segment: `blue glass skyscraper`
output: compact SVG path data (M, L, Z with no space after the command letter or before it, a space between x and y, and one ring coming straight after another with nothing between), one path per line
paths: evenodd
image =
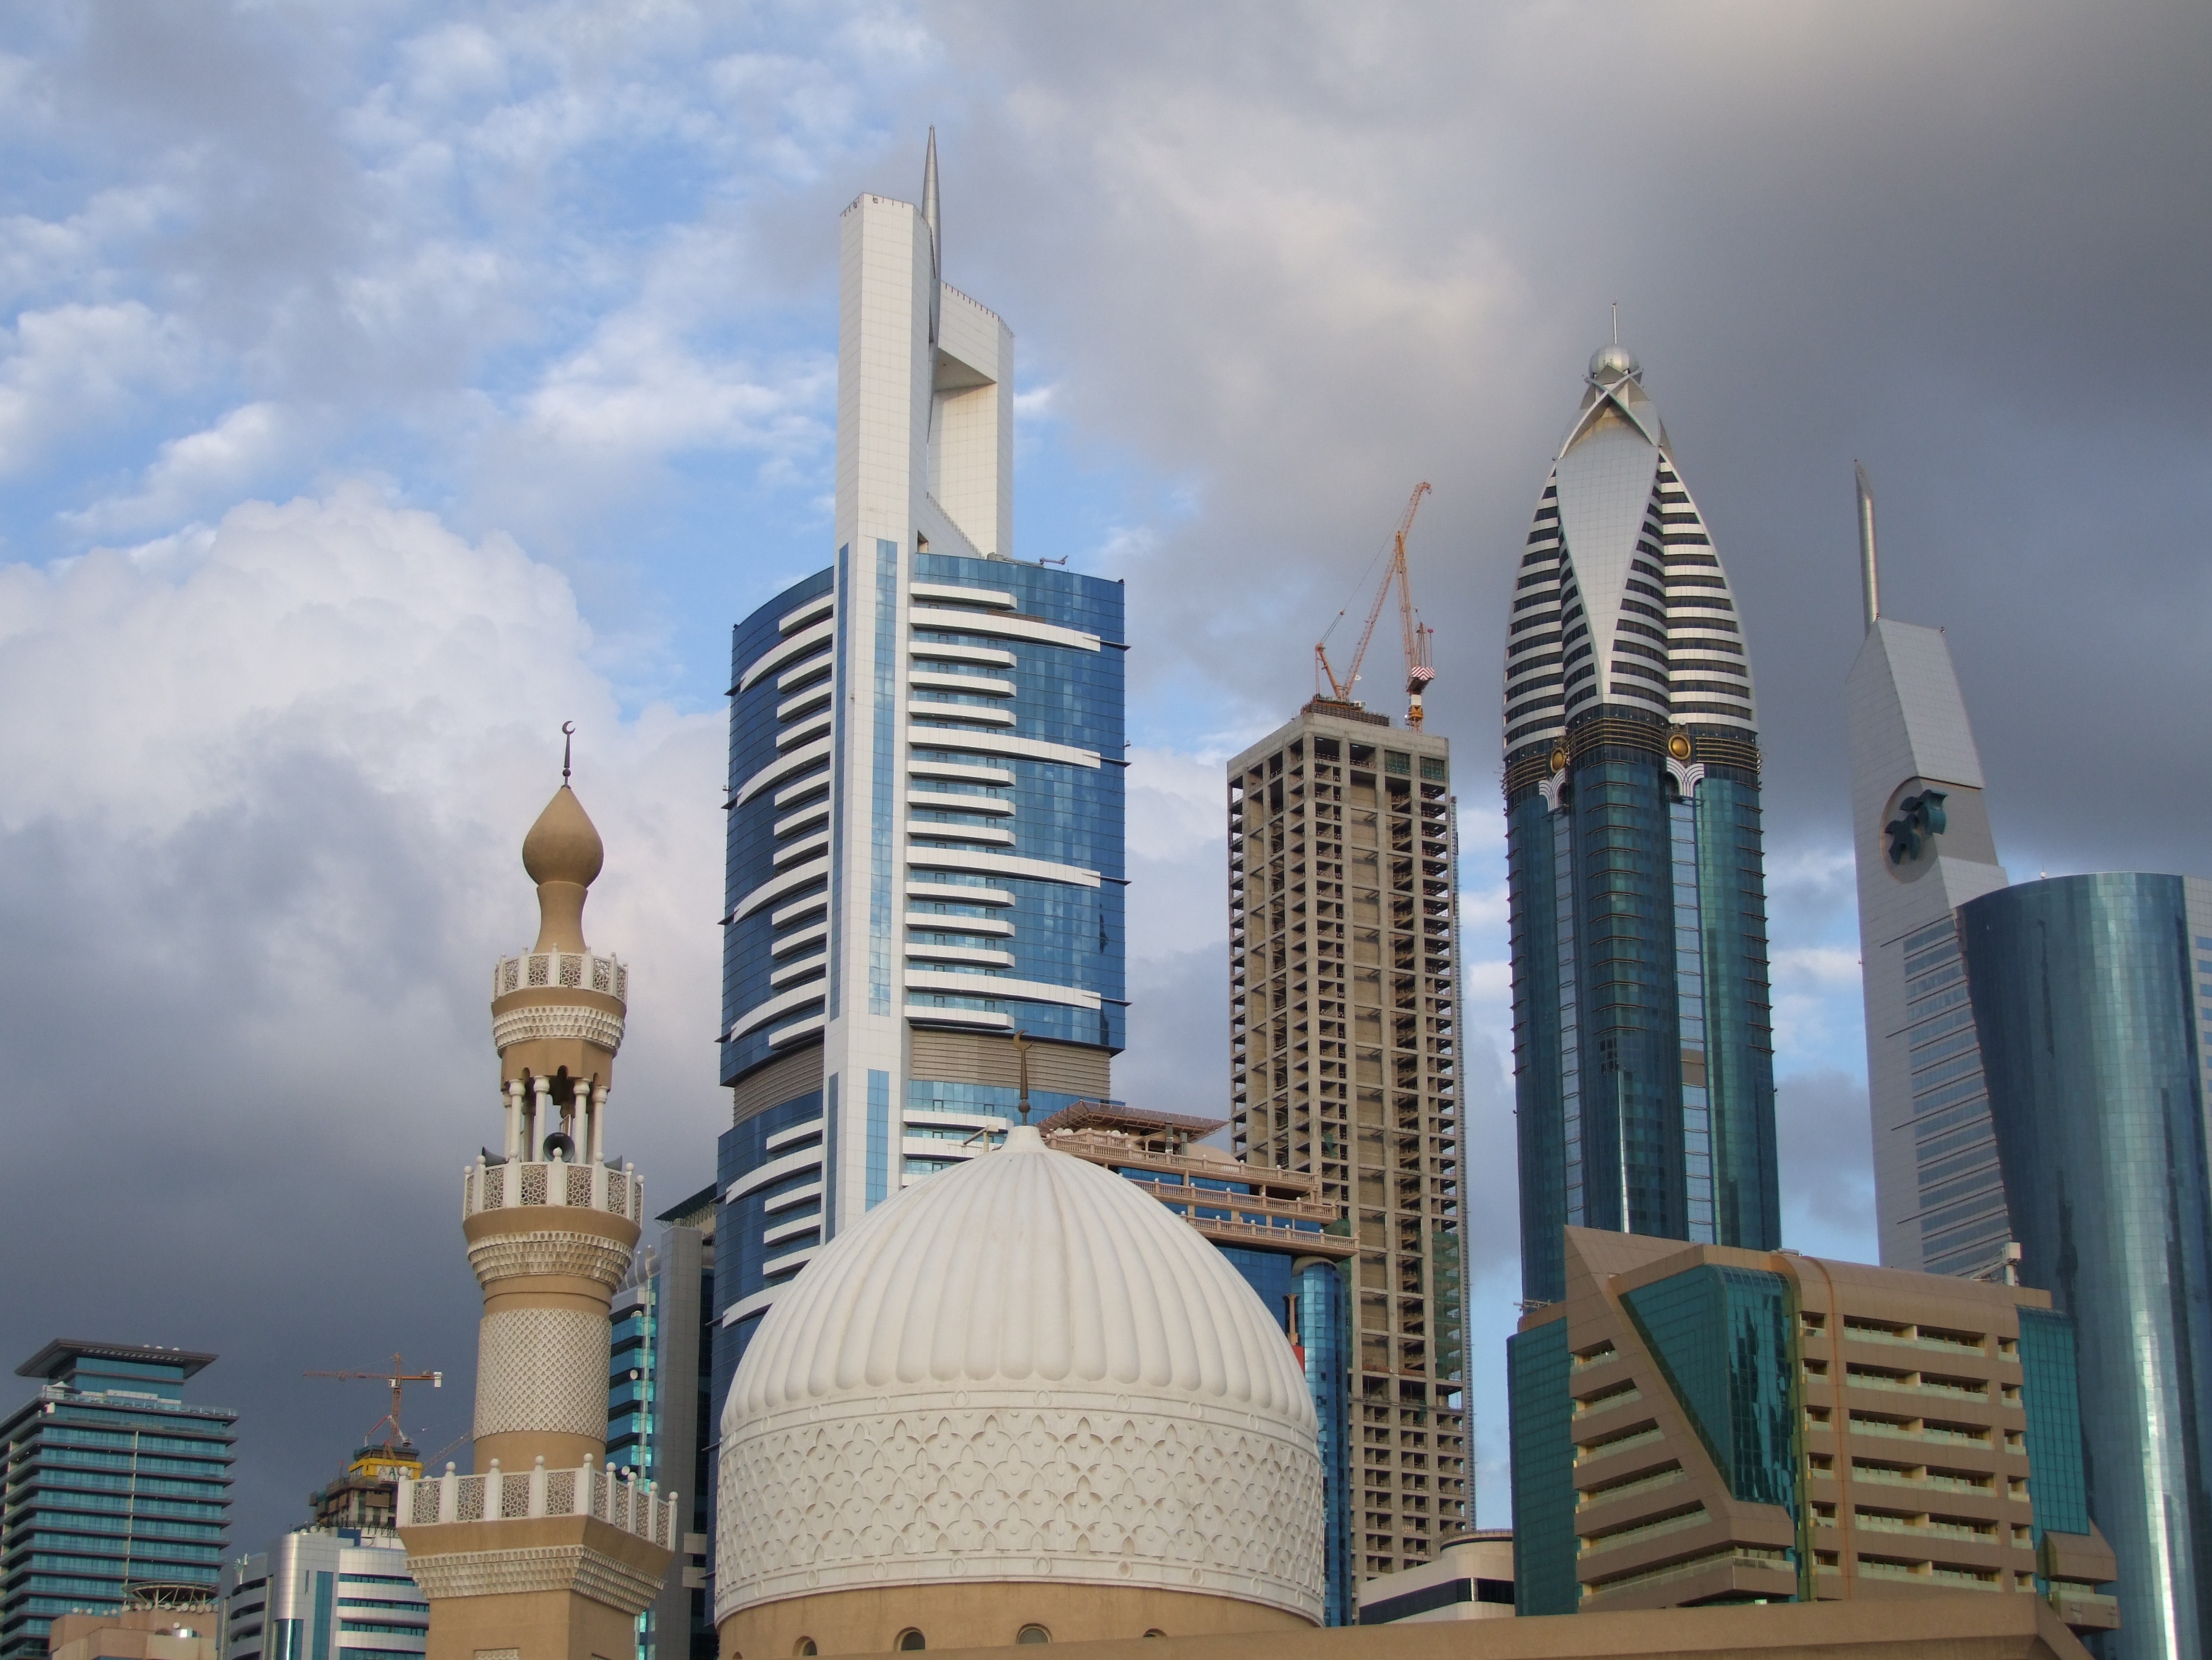
M714 1401L717 1416L744 1347L779 1293L836 1232L911 1182L984 1150L1012 1118L1024 1075L1037 1109L1110 1095L1109 1061L1124 1041L1123 607L1120 584L1012 557L1012 336L997 315L941 281L933 146L920 205L863 195L843 215L836 500L832 561L740 622L733 635L720 1078L733 1093L733 1122L719 1144Z
M72 1609L118 1611L131 1586L158 1583L217 1590L227 1532L235 1413L183 1402L183 1384L216 1356L147 1346L57 1340L16 1369L18 1375L40 1380L38 1393L0 1424L0 1657L11 1660L46 1656L51 1621Z
M1632 355L1616 344L1593 356L1581 407L1546 483L1516 574L1509 629L1504 714L1524 1297L1550 1302L1563 1295L1562 1226L1574 1225L1765 1250L1780 1243L1757 721L1745 635L1720 562Z
M2212 1487L2203 1439L2212 1420L2212 1192L2206 1147L2205 1038L2196 1008L2199 980L2212 981L2212 885L2174 876L2110 873L2022 883L1968 901L1956 915L2021 1280L2045 1291L2076 1325L2087 1509L2118 1555L2121 1629L2101 1651L2134 1660L2200 1660L2212 1651Z

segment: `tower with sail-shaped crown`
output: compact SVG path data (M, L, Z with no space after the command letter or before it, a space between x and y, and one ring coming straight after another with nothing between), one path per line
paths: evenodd
M542 924L533 948L497 964L491 1009L505 1125L501 1152L486 1151L464 1171L464 1235L483 1295L472 1471L402 1482L398 1511L412 1573L431 1603L427 1660L620 1660L635 1651L634 1619L657 1595L672 1557L675 1501L605 1468L611 1301L639 1239L643 1186L628 1165L610 1167L603 1152L609 1092L627 1010L627 969L616 957L592 952L582 934L583 904L605 860L601 839L569 786L565 762L562 784L524 839L523 864L538 888Z

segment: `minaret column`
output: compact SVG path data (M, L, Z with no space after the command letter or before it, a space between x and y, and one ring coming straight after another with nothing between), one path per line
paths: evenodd
M592 953L580 930L584 900L603 860L599 836L565 782L525 840L524 863L538 887L542 927L534 947L496 966L491 1012L501 1061L506 1160L479 1159L465 1173L463 1233L483 1296L471 1473L402 1484L398 1517L412 1573L431 1603L426 1660L472 1660L489 1651L521 1660L583 1660L633 1653L635 1617L657 1596L678 1541L674 1496L611 1476L605 1468L611 1295L626 1274L641 1231L643 1186L630 1169L599 1169L606 1090L627 1018L627 969L616 957ZM548 1158L544 1147L565 1099L577 1148Z

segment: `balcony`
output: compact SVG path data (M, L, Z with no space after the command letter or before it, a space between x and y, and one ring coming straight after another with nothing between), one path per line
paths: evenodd
M542 1206L593 1210L641 1222L643 1182L627 1164L619 1170L605 1164L572 1163L556 1159L547 1163L507 1162L491 1164L481 1158L465 1171L465 1219L483 1212L518 1207Z
M528 953L501 959L495 970L494 999L521 990L538 989L587 989L627 1002L627 969L616 957L554 952Z
M396 1510L403 1527L545 1517L592 1517L665 1549L677 1549L677 1493L659 1496L652 1481L638 1483L628 1469L615 1473L594 1464L588 1454L579 1469L548 1470L541 1459L530 1472L504 1473L495 1460L487 1474L460 1475L450 1463L442 1477L400 1479Z

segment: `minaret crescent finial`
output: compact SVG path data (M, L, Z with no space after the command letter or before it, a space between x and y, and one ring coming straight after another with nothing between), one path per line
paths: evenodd
M562 728L564 739L562 775L564 785L568 783L571 775L572 750L573 736L575 729L573 721L563 721Z

